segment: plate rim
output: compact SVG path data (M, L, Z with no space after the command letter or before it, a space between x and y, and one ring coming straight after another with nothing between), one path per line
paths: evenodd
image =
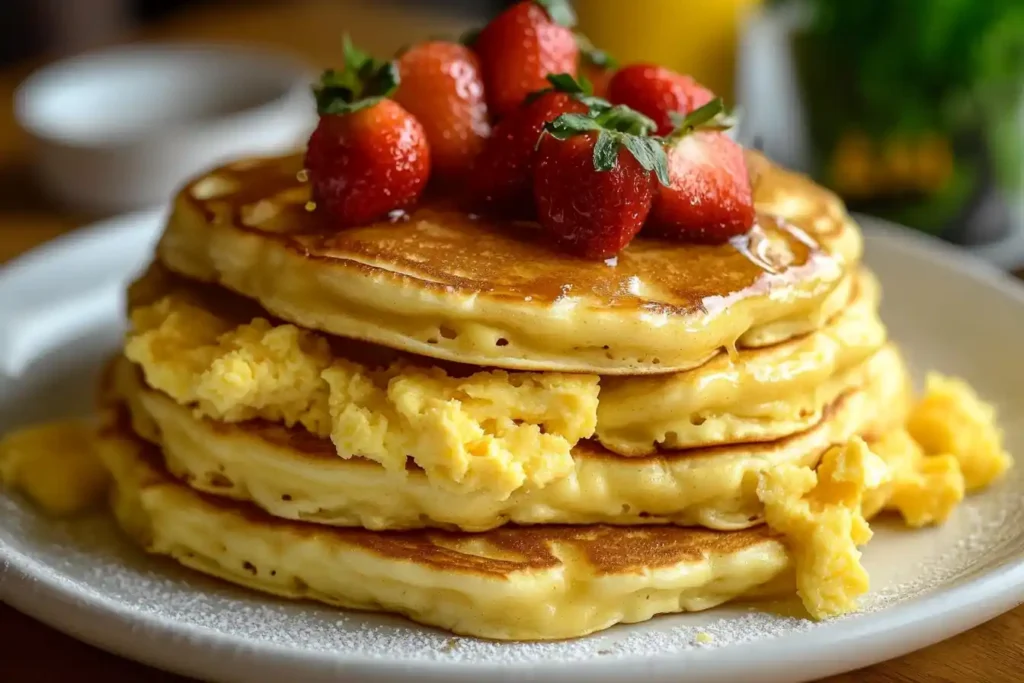
M924 595L901 604L820 626L793 639L784 636L743 644L742 658L722 657L730 648L715 648L641 658L627 655L578 660L490 664L478 661L388 661L366 655L296 649L279 643L258 641L128 608L109 596L71 589L30 555L0 544L0 599L17 610L75 638L127 658L181 674L223 680L251 680L255 672L260 680L273 680L273 675L308 675L310 680L390 680L413 675L422 680L479 680L484 675L496 680L543 673L549 681L573 680L592 673L596 679L641 673L649 677L708 681L731 680L739 676L751 682L795 680L777 670L779 661L798 661L800 680L842 673L911 652L970 629L1024 602L1024 553L1017 553L950 587L938 586ZM906 250L936 266L984 284L1024 308L1024 287L1010 275L939 240L873 217L856 216L869 243ZM115 239L122 231L139 229L140 224L158 224L167 209L151 209L110 218L70 232L27 252L0 267L0 293L15 275L52 267L52 259L66 258L86 245Z

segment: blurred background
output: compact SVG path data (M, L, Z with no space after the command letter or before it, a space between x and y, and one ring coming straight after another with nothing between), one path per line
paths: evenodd
M853 209L880 216L965 246L1006 267L1024 267L1024 0L575 0L581 31L621 62L654 61L691 74L739 108L742 140L838 191ZM0 257L99 215L155 202L187 165L208 165L209 159L177 159L173 167L160 146L133 147L133 185L123 184L121 197L85 153L120 154L142 137L155 139L173 129L178 138L167 138L180 153L189 130L213 136L210 118L262 103L262 124L295 131L276 138L266 130L235 125L219 128L218 139L235 130L238 148L266 149L302 142L312 107L282 104L295 90L286 82L256 82L245 64L219 70L202 61L165 72L129 55L137 73L129 78L117 64L102 62L31 81L38 87L17 89L31 73L60 60L121 44L209 43L257 46L276 61L249 70L272 71L293 57L309 68L280 72L302 87L320 67L338 61L340 36L346 30L366 49L383 56L416 39L457 35L486 21L508 3L499 0L0 0L0 92L11 104L0 113L0 246ZM191 108L181 103L214 97L200 87L203 77L219 97L245 90L251 98L211 101ZM153 104L184 119L153 119L154 132L147 134L142 113ZM111 110L133 110L134 135L126 135ZM89 197L107 198L90 206Z

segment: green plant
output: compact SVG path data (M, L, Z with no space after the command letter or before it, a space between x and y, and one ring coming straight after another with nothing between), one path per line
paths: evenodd
M1024 161L1019 118L1024 85L1024 3L1020 0L807 0L813 18L797 44L817 129L813 133L819 148L829 149L851 120L868 135L880 137L938 132L953 138L981 130L986 137L998 177L1005 183L1017 183Z

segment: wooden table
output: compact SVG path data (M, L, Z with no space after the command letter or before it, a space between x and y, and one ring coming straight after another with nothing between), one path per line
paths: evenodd
M242 9L209 7L187 13L135 37L140 40L157 39L220 40L268 44L292 49L317 65L337 60L339 34L346 29L370 50L384 55L417 37L456 33L449 18L419 15L406 6L399 10L376 1L369 10L366 2L299 2L250 5ZM969 632L916 653L857 672L827 679L831 683L1002 682L1024 679L1024 605ZM0 604L0 682L25 683L87 681L169 683L185 679L148 668L86 646ZM10 106L0 109L0 264L34 246L85 223L92 218L60 211L37 192L28 173L29 149L14 122ZM9 102L15 85L31 69L31 64L0 73L0 97Z

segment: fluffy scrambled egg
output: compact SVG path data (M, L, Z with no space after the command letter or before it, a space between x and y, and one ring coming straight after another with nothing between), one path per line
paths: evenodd
M439 484L486 489L503 498L524 485L542 486L568 475L573 469L571 450L578 440L592 435L596 425L598 376L557 373L478 372L468 377L454 377L435 367L419 367L400 361L378 371L334 356L325 338L292 325L274 325L261 317L237 326L182 298L170 296L134 310L124 355L142 367L147 383L185 405L192 405L198 415L233 422L258 418L300 426L317 435L332 438L341 457L361 456L381 463L391 471L404 474L409 457Z
M889 481L882 486L866 493L863 506L865 517L870 518L883 509L898 511L908 525L915 528L944 522L965 496L965 485L959 462L953 454L926 455L905 429L897 429L886 434L872 444L873 451L886 462L890 473Z
M958 461L967 492L985 487L1001 476L1012 465L1012 459L1002 448L1002 431L997 427L994 407L982 401L970 386L960 380L932 373L927 377L925 395L909 414L906 427L911 437L931 456L950 454Z
M135 308L131 313L131 331L126 342L125 356L143 367L148 383L184 404L194 404L197 414L225 421L236 422L258 418L304 427L309 431L325 437L330 434L331 422L328 409L329 389L320 374L330 366L332 354L326 339L293 325L273 325L262 317L238 326L182 298L166 297L151 305Z
M985 487L1002 475L1013 464L1010 456L1003 450L1001 432L996 425L994 408L981 400L965 382L932 373L927 380L925 395L911 409L905 428L887 433L872 444L873 449L886 462L891 474L889 482L865 495L864 508L865 516L870 517L884 509L898 511L909 526L917 527L944 522L968 492Z
M871 452L861 439L855 438L843 446L835 446L826 452L817 470L791 465L782 465L763 472L758 485L758 496L765 507L765 519L769 526L786 537L794 558L798 593L809 613L816 618L825 618L856 610L857 598L869 589L868 574L860 563L861 552L857 548L870 540L872 533L862 513L862 502L866 490L881 486L888 477L887 467L879 457Z
M73 515L89 509L102 501L108 485L108 473L94 451L94 433L91 427L79 420L66 420L26 428L6 436L0 443L0 483L7 487L20 490L46 513L56 516Z
M765 519L770 526L787 537L794 553L799 593L808 611L817 618L841 614L855 608L855 598L868 590L868 575L860 563L859 547L872 537L866 519L885 509L898 511L909 526L917 527L944 522L968 492L989 485L1012 465L1012 460L1002 447L1002 434L996 425L994 408L980 400L967 383L932 373L928 378L925 395L911 410L904 428L892 430L873 442L874 453L860 438L826 452L816 471L787 464L762 472L757 493L765 508Z

